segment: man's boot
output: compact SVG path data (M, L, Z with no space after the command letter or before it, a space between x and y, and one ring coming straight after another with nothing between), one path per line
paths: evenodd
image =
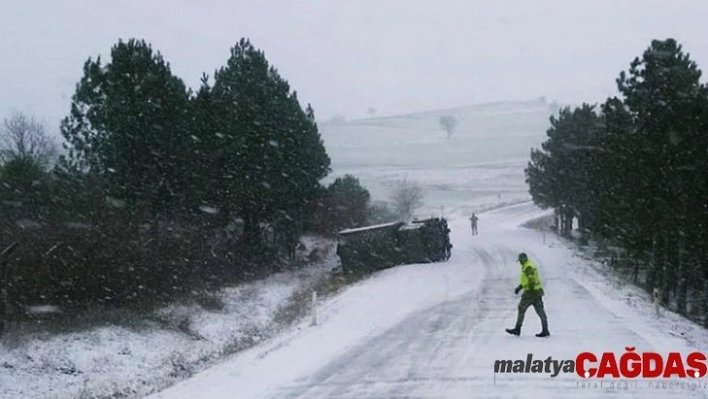
M538 302L534 306L536 311L539 315L542 327L542 331L535 336L539 337L546 337L550 336L547 317L543 304L542 300L539 296ZM541 296L544 294L541 290Z
M512 329L506 329L505 331L510 334L513 335L519 336L520 334L520 328L516 327Z
M545 312L542 312L542 330L540 333L536 334L536 337L546 337L550 336L550 331L549 333L548 326L546 317Z

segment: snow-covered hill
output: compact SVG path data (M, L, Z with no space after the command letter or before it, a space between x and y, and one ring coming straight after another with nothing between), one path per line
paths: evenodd
M375 200L388 200L395 182L405 179L418 183L425 191L425 206L421 213L439 213L441 208L446 209L464 207L468 212L505 202L512 202L529 199L523 170L528 161L531 147L540 147L549 124L549 116L559 108L542 100L523 102L484 104L414 114L341 122L322 123L320 130L332 162L333 172L330 179L349 173L355 175L370 192ZM457 120L455 131L449 139L440 122L440 117L451 116Z

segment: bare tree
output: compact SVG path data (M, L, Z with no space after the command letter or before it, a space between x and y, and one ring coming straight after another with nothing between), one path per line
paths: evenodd
M392 202L395 210L399 217L407 219L412 217L414 211L423 205L423 197L424 197L422 188L417 184L406 179L398 183L398 184L392 196Z
M16 158L31 158L36 160L43 164L47 164L56 153L56 144L48 135L44 125L38 121L33 117L29 117L19 112L14 112L9 118L5 118L0 129L0 159L3 163Z
M449 139L452 135L457 127L458 121L455 117L450 115L445 115L447 116L441 116L439 122L442 127L447 133L447 138Z

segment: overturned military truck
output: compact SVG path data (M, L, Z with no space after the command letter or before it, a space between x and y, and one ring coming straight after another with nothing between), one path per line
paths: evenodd
M425 263L438 262L449 259L452 247L449 237L450 230L445 218L431 218L423 220L417 220L407 223L401 221L339 231L338 237L337 254L340 258L343 271L348 272L370 272L405 264Z

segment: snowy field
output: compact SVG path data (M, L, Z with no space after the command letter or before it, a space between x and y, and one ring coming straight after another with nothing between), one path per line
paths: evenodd
M347 173L355 175L371 193L374 200L388 200L397 182L404 179L417 183L425 190L425 206L420 216L438 215L448 209L461 209L472 212L506 203L511 203L530 199L523 171L528 162L531 148L539 146L545 139L551 113L557 111L557 107L540 100L525 102L479 105L407 115L338 123L322 123L320 129L328 152L332 160L333 173L330 180ZM442 116L454 116L459 123L449 139L439 123Z
M708 351L708 332L670 312L657 318L646 294L609 276L601 264L580 256L571 243L522 225L550 214L531 205L523 174L531 147L538 147L544 139L552 106L541 101L474 106L404 116L319 124L334 170L331 179L349 172L359 178L377 200L387 200L398 179L414 181L425 189L425 204L418 215L443 214L451 221L452 257L445 263L401 266L381 272L320 303L318 325L312 326L308 318L283 331L272 323L276 311L292 294L334 266L334 257L301 273L284 273L262 281L221 292L225 308L217 313L194 306L177 306L162 310L163 318L179 328L159 326L142 332L113 327L0 346L0 398L141 397L171 385L149 399L286 398L458 398L677 397L706 396L708 389L650 388L645 381L629 389L579 388L576 375L494 374L494 360L525 359L529 352L538 358L573 359L580 351L624 353L624 347L633 346L639 351ZM507 335L503 329L514 325L518 297L513 294L519 271L514 257L522 250L538 263L547 294L545 299L552 337L543 340L532 336L541 329L537 316L530 308L521 338ZM442 115L454 115L460 123L449 140L438 122ZM471 212L480 212L479 235L471 238L467 219ZM228 356L234 346L250 348Z

